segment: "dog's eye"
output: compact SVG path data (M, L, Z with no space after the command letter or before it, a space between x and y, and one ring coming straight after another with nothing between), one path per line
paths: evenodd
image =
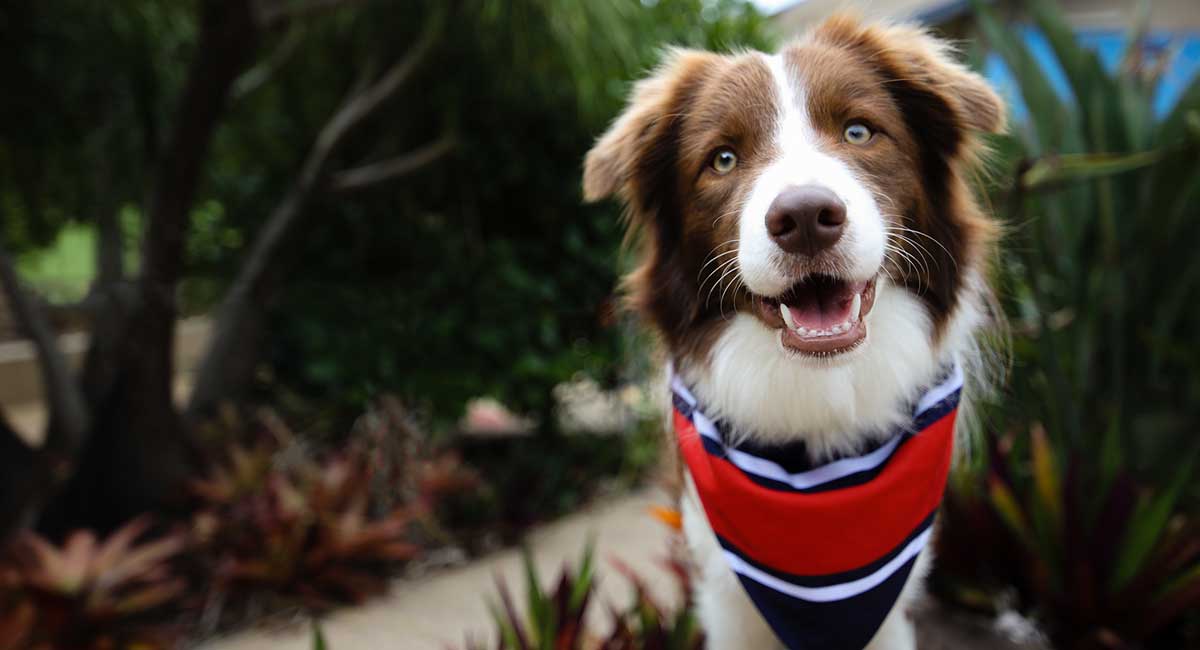
M846 127L844 134L844 139L849 143L857 145L863 145L870 141L873 133L869 127L861 123L852 123Z
M711 168L719 174L727 174L736 167L738 160L737 156L732 149L726 148L720 148L714 155L711 162Z

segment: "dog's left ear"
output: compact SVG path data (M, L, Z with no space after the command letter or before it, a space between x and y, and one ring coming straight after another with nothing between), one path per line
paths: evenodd
M901 44L895 51L895 55L901 58L909 72L924 80L925 86L942 95L964 125L976 131L988 133L1002 133L1006 128L1006 108L1002 99L983 78L957 61L948 43L932 36L923 30L910 27L893 27L884 31L897 32L889 40Z
M962 127L978 132L1001 133L1006 129L1006 109L1002 100L984 79L957 61L951 46L922 28L909 25L865 25L853 16L839 15L828 20L814 30L815 39L852 50L877 69L889 80L888 89L903 104L918 103L917 110L945 120L952 120Z
M662 62L652 74L635 85L625 110L598 140L586 156L584 164L583 187L585 201L596 201L620 193L628 200L635 170L638 165L650 165L656 160L670 157L664 149L674 145L669 140L670 125L677 121L677 112L672 108L680 99L679 87L711 66L717 56L704 52L679 48L666 51Z

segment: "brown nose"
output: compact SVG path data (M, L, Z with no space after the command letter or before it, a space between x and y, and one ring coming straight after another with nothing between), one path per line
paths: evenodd
M783 190L769 207L766 218L767 231L774 241L786 252L814 255L831 247L841 238L846 222L846 206L832 191L820 186L793 186Z

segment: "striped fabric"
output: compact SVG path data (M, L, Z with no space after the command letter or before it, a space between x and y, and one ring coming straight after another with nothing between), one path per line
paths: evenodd
M803 444L771 447L742 444L731 446L721 424L710 419L678 376L672 376L673 416L678 443L707 516L727 560L756 607L786 647L792 650L861 650L871 640L896 601L919 553L929 540L934 515L942 499L952 456L954 420L963 382L961 370L955 365L915 403L911 425L856 455L813 466Z

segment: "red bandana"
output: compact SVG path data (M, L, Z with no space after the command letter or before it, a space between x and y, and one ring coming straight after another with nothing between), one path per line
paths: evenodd
M672 378L674 424L680 448L709 521L729 563L755 605L784 644L791 650L861 650L870 641L895 603L919 553L929 539L934 516L943 496L952 455L954 422L963 376L956 365L915 403L911 425L862 453L814 467L803 444L767 447L748 444L729 446L721 423L710 420L678 376Z

